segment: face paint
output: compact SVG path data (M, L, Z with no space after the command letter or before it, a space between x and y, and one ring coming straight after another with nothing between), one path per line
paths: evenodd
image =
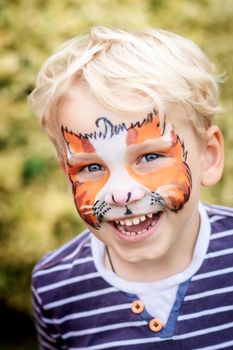
M103 178L99 181L81 181L79 179L81 171L90 164L85 158L81 159L80 155L91 154L96 153L95 149L87 137L82 137L75 134L62 127L62 131L63 135L68 147L68 158L67 162L68 172L69 177L72 184L73 193L76 207L79 213L83 220L92 226L98 229L99 225L96 215L95 216L92 210L93 204L95 202L95 198L97 194L104 185L108 178L108 174ZM75 155L79 155L79 160L75 163Z
M170 123L164 122L161 127L159 114L155 110L141 122L132 123L128 126L124 123L115 125L108 119L103 117L96 120L96 130L88 134L76 134L66 128L62 127L63 136L67 144L67 167L69 177L72 183L75 202L78 211L83 220L95 228L99 228L102 220L111 220L122 218L128 215L140 215L144 213L149 213L167 208L177 213L189 199L192 183L190 171L186 162L187 154L184 145Z
M136 127L128 130L127 137L127 145L140 145L154 139L167 138L170 143L168 147L159 146L156 151L157 166L145 173L138 171L139 167L134 168L127 166L127 169L130 175L138 182L147 188L150 189L152 194L151 199L152 202L160 201L165 206L173 211L179 211L187 201L189 199L192 181L189 167L186 162L187 154L183 144L171 125L165 122L163 127L161 129L159 117L157 114L150 124L145 124L140 127L136 126ZM159 166L159 160L162 161L165 156L162 166Z

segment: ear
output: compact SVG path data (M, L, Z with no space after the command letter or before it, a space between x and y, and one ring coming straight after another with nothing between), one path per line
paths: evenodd
M217 126L213 125L206 131L206 135L204 144L203 155L203 168L201 182L202 185L208 187L216 184L221 178L223 172L224 164L224 142L222 133Z

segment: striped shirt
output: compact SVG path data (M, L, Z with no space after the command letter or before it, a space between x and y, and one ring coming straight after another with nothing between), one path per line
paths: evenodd
M137 295L125 293L109 284L98 272L94 263L90 243L90 233L86 231L58 250L44 257L34 270L32 287L33 295L33 305L39 341L41 349L98 350L105 349L148 350L153 349L164 350L233 349L233 209L216 206L206 206L211 228L211 234L208 249L204 260L200 268L190 279L179 285L176 299L166 325L161 331L156 333L151 331L149 325L152 317L145 309L141 314L136 314L131 311L131 305L133 301L138 299Z

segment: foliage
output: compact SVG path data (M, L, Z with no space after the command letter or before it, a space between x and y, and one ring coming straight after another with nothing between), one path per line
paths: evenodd
M65 179L57 164L55 153L47 138L41 131L37 121L27 107L26 99L33 86L37 72L44 60L62 42L96 24L135 29L154 26L169 29L191 38L201 46L217 65L219 72L225 71L228 79L223 87L221 99L226 111L219 121L224 133L227 148L225 175L219 185L209 192L203 192L204 201L229 205L233 204L232 186L233 156L231 151L233 144L232 105L233 85L232 79L233 53L232 37L233 31L233 8L231 0L175 0L97 0L65 0L61 1L53 0L48 1L42 0L0 0L0 46L1 50L0 65L0 109L2 113L0 128L0 194L1 198L0 207L0 300L19 310L30 311L30 275L32 267L44 253L56 247L82 230L82 225L77 217Z

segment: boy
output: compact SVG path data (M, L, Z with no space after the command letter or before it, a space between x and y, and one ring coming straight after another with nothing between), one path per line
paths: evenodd
M218 127L213 124L213 116L220 111L216 101L218 93L217 80L212 66L198 47L188 40L168 32L157 30L146 30L139 33L132 33L100 27L93 27L89 34L75 38L64 45L45 63L39 74L36 87L30 97L30 103L40 117L43 126L56 147L62 167L73 192L75 205L80 216L87 226L86 231L58 250L49 254L40 261L33 272L33 284L34 308L39 341L41 349L133 349L233 349L233 210L221 207L205 206L198 202L200 186L210 186L216 184L221 177L223 168L223 137Z

